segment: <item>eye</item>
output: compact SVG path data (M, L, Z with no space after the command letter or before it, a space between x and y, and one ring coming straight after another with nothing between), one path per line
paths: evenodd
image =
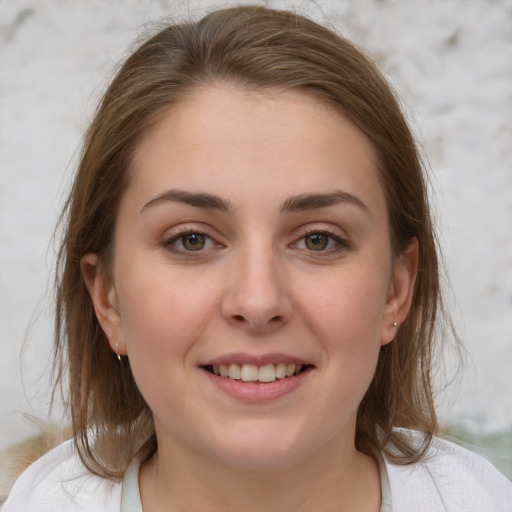
M314 233L307 235L304 239L305 244L306 248L311 250L318 251L324 250L328 247L329 241L329 236L324 233Z
M206 242L206 236L198 233L189 233L191 234L182 235L179 239L182 245L186 250L195 251L203 249Z
M294 245L294 247L302 250L309 251L319 252L334 253L348 249L350 247L348 241L330 232L317 230L319 231L311 231L299 239Z
M195 231L188 231L184 232L181 232L166 240L163 245L168 249L175 253L182 254L180 253L197 252L213 248L216 244L211 238L203 233Z

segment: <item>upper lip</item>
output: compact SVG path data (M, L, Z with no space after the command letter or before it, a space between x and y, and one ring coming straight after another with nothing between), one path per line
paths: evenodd
M243 353L234 353L230 354L226 354L206 361L198 366L217 366L222 365L237 364L241 365L246 364L251 364L261 366L268 364L280 364L278 363L301 365L311 365L311 363L301 358L281 353L271 353L258 355Z

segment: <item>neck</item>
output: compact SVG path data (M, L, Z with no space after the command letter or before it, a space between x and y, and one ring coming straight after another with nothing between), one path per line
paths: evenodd
M171 456L166 456L166 451L160 447L158 452L140 468L139 482L144 511L190 512L200 510L204 512L231 512L235 511L254 512L263 510L270 512L289 510L296 512L314 511L323 512L335 510L339 512L379 512L381 500L379 470L374 460L351 447L341 447L335 452L331 446L323 453L317 453L308 459L278 470L245 470L220 463L201 454L188 454L184 458L174 446Z

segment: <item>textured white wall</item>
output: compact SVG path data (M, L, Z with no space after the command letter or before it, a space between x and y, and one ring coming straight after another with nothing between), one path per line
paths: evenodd
M512 427L512 388L509 377L512 366L512 2L505 0L332 0L328 1L265 2L273 7L292 6L320 21L328 21L363 46L377 59L403 98L408 113L432 166L438 221L456 301L454 313L472 359L457 398L452 388L441 402L444 420L476 429L501 430ZM0 447L29 434L30 428L21 420L19 412L30 412L46 419L49 399L47 376L52 339L50 316L51 293L44 297L54 258L50 238L73 167L73 158L84 129L112 68L145 25L165 15L182 16L201 13L204 8L239 4L231 1L81 0L0 0ZM23 357L19 356L25 337L27 341Z

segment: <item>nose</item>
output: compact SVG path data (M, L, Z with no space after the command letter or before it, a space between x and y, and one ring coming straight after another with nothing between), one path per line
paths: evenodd
M265 251L252 250L231 261L227 286L222 305L222 313L227 322L254 332L270 333L289 322L292 315L292 303L289 291L289 287L282 267L271 250Z

